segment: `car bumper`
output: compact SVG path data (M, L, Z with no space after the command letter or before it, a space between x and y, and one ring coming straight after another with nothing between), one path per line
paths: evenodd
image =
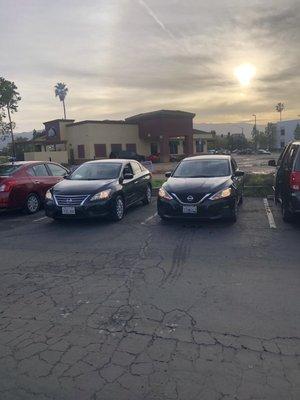
M6 209L11 208L10 206L9 193L5 192L0 192L0 209Z
M157 204L158 214L166 218L201 219L213 219L230 218L233 214L236 201L235 197L230 197L226 199L212 200L206 200L202 203L197 206L197 213L183 213L183 205L176 200L166 200L158 197Z
M46 201L45 206L45 212L47 217L58 219L79 219L94 218L103 217L107 215L111 212L112 202L110 198L109 200L105 201L90 203L83 205L79 206L75 206L75 214L63 214L63 207L57 205L52 201Z
M300 214L300 192L293 192L291 198L291 204L293 212L298 214L299 212Z

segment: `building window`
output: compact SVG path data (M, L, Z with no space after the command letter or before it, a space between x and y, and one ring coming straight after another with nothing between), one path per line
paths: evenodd
M127 143L126 145L126 149L127 151L131 151L136 153L137 147L136 149L136 144L134 143Z
M116 153L114 154L118 154L121 150L122 152L122 144L111 144L111 152Z
M102 157L106 157L107 155L106 148L106 144L94 144L95 157L98 158Z
M85 149L84 145L78 145L77 150L78 148L78 158L83 159L85 158Z
M203 151L203 143L201 139L196 139L196 153L202 153Z
M150 150L152 155L154 155L158 154L158 144L156 143L151 143L150 146Z
M283 141L280 142L280 147L283 148L285 147L285 142Z
M169 143L170 154L178 154L178 142L176 141L172 141L172 139Z
M281 129L281 136L285 136L285 129L283 129L285 128Z

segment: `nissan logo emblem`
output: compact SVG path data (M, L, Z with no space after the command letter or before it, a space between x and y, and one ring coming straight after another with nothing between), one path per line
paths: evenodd
M68 198L67 201L67 203L72 203L72 199L70 198Z
M188 201L191 202L195 199L194 198L192 195L189 195L187 198Z

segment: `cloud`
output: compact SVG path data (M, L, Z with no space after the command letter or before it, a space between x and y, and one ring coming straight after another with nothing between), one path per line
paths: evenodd
M14 117L20 130L29 130L39 126L42 121L61 116L61 108L53 93L53 86L58 81L65 81L70 89L67 99L68 114L76 119L123 118L128 115L160 108L180 108L199 113L202 120L248 120L254 109L262 118L269 119L275 103L282 100L286 103L291 116L299 114L300 101L298 93L299 77L300 4L298 0L270 0L250 2L243 0L212 0L208 2L169 0L68 0L62 2L58 0L29 0L25 2L0 0L1 51L0 67L1 75L16 82L22 95L20 110ZM239 86L233 74L234 67L246 62L256 65L257 73L251 87L246 89Z

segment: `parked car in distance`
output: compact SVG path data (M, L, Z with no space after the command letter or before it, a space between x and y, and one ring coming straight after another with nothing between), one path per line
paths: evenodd
M272 153L270 151L263 149L258 149L257 152L257 154L265 155L269 155Z
M126 208L142 201L146 205L150 203L152 193L151 174L145 167L135 160L114 159L112 160L97 160L84 163L62 181L60 182L47 192L45 207L46 215L54 219L73 218L92 218L106 216L110 216L112 220L117 221L122 220Z
M157 203L158 213L162 219L177 218L197 218L214 219L223 218L235 222L237 218L238 204L243 201L244 172L239 170L235 161L231 156L219 155L204 155L202 156L188 157L181 161L172 173L166 173L167 180L159 190Z
M53 162L31 161L21 161L17 162L0 164L0 210L7 209L23 209L28 213L34 213L38 211L43 204L47 190L63 179L64 176L68 174L68 170L59 164Z
M287 145L278 159L274 185L275 195L275 201L281 203L282 217L285 222L292 222L297 214L300 215L300 141L294 141ZM270 166L276 166L276 160L270 160L268 164Z
M137 154L136 152L129 150L122 150L116 153L115 152L115 157L109 157L112 158L122 159L135 160L141 162L141 161L145 161L145 156Z

